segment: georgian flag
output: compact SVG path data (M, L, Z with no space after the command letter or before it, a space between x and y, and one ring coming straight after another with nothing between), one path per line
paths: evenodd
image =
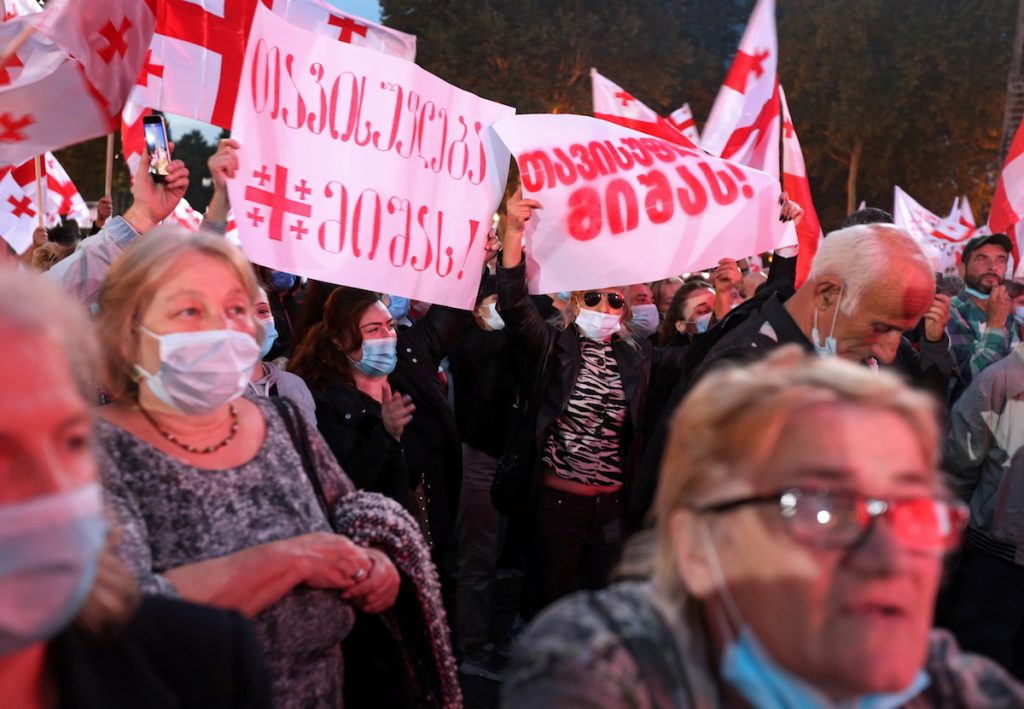
M909 233L925 250L935 262L936 269L940 272L949 274L955 273L963 248L971 237L977 234L977 229L973 225L973 215L969 214L970 208L967 202L967 215L963 209L966 198L954 199L950 213L945 217L934 214L921 205L897 185L894 189L894 199L893 214L895 224Z
M671 114L668 119L670 123L695 145L700 145L700 135L689 104L685 103Z
M42 202L44 211L44 226L51 227L60 224L62 217L67 217L82 224L90 222L90 212L85 202L75 185L62 166L52 153L46 152L40 161L40 171L39 180L43 188ZM32 200L33 211L39 202L37 198L37 181L34 158L16 166L8 166L0 169L0 177L10 175L22 191Z
M988 222L988 226L992 233L1008 233L1015 247L1015 263L1020 264L1017 254L1019 247L1016 233L1023 231L1017 226L1024 216L1024 122L1022 122L1013 139L1000 175L993 200Z
M799 248L796 279L797 288L807 279L813 259L823 235L819 220L814 207L802 151L781 85L779 91L783 121L783 188L790 198L798 203L804 210L803 218L796 227Z
M37 0L2 0L1 4L3 11L3 16L0 21L6 21L13 18L35 13L41 12L43 8Z
M592 68L591 73L593 96L593 115L598 118L688 147L697 147L669 122L616 84L608 79Z
M7 170L0 180L0 236L20 255L24 253L32 243L32 234L38 223L36 202L25 192L14 178L13 171Z
M145 106L188 117L230 129L244 57L246 40L258 0L162 0L157 7L156 30L135 83L130 102L138 106ZM308 30L334 37L339 40L392 54L411 61L415 59L416 38L340 11L321 0L262 0L275 13Z
M780 107L777 76L778 47L776 33L774 0L758 0L740 43L739 49L724 83L720 90L702 134L701 145L705 150L729 160L779 176L779 125Z

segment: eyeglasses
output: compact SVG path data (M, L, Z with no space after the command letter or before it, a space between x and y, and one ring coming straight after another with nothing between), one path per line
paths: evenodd
M772 493L713 504L695 511L702 513L724 513L749 504L776 504L790 534L800 543L821 548L852 549L866 541L877 518L886 515L893 535L897 542L910 551L942 555L957 546L968 519L968 508L961 502L938 496L923 496L881 499L869 497L853 492L795 487Z
M592 308L597 307L601 302L606 297L609 307L614 310L618 310L622 309L625 303L625 299L623 295L619 293L605 293L594 291L583 292L582 299L585 305Z

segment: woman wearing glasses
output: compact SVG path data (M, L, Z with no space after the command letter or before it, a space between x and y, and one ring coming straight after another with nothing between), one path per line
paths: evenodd
M507 706L810 707L1024 707L1024 690L992 661L960 652L949 633L931 630L932 615L944 554L956 546L967 517L964 507L946 493L938 472L938 429L933 401L890 376L835 359L823 360L786 347L756 365L713 372L697 385L673 419L656 505L657 555L653 581L620 583L602 592L576 595L548 611L525 633L503 689Z
M534 507L533 554L527 574L529 614L571 592L576 584L593 589L603 585L619 554L624 534L623 489L639 460L642 420L652 358L652 344L629 331L630 311L622 286L573 292L562 314L561 328L546 324L528 295L522 249L522 232L538 202L523 198L519 190L509 199L498 279L499 308L511 341L526 354L526 418L534 422L533 451L517 450L515 454L532 462L539 489Z

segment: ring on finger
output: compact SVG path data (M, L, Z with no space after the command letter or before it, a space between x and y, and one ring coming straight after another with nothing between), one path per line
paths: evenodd
M363 579L367 575L367 571L363 568L359 568L351 578L355 581L359 581Z

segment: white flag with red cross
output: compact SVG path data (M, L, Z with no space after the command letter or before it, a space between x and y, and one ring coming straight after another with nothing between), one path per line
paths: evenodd
M94 89L94 95L109 118L111 132L115 130L118 118L135 82L153 36L157 0L90 0L86 3L81 0L50 0L43 13L31 17L38 33L46 36L65 50L81 64L84 75Z
M39 182L43 189L42 201L44 212L44 226L51 227L60 223L62 217L68 217L82 224L88 223L90 216L88 207L70 177L56 158L50 152L43 154L40 164ZM21 164L3 168L3 175L10 174L19 186L32 201L33 210L38 203L35 160L31 159Z
M1024 218L1024 122L1022 122L1015 135L1003 166L996 188L988 221L988 225L993 233L1008 233L1011 227Z
M973 218L963 214L961 199L954 199L950 214L943 218L925 208L897 185L894 189L893 215L895 224L909 233L925 250L933 260L937 271L947 274L956 274L960 256L966 243L978 231L971 223Z
M683 105L671 113L668 119L670 123L688 139L696 145L700 146L700 134L696 122L689 104L684 102Z
M32 244L32 233L38 225L36 202L23 190L14 177L12 170L7 169L0 179L0 236L20 255Z
M36 13L41 12L43 8L41 4L36 0L3 0L0 3L0 8L2 8L2 17L0 21L5 21L13 18Z
M622 88L592 68L591 73L593 97L593 115L597 118L689 147L696 147L692 141L686 137L668 121Z
M151 109L139 107L129 101L122 112L121 125L121 133L122 156L129 170L132 181L146 150L146 142L143 121L145 117L152 114Z
M198 231L202 222L202 214L193 209L184 196L178 203L172 213L164 220L163 224L176 224L184 227L192 231Z
M103 106L83 72L82 65L46 36L35 31L17 51L12 61L0 71L0 164L17 164L47 151L93 138L109 132L111 124ZM9 46L24 30L32 16L13 18L0 24L0 46Z
M810 271L811 265L823 235L819 220L813 202L804 159L801 148L784 93L780 84L779 93L783 122L783 190L788 193L789 199L796 201L804 211L803 217L796 228L799 246L796 281L797 288L805 281Z
M162 0L157 8L156 29L130 99L133 104L150 107L231 129L246 43L255 9L260 0ZM412 61L415 57L415 37L342 12L319 0L263 0L263 4L291 23L344 42L382 51ZM312 94L310 100L319 101L318 94Z
M776 33L774 0L758 0L740 43L739 49L724 83L720 90L702 134L701 146L712 154L779 176L779 125L780 107L777 76L778 46Z

